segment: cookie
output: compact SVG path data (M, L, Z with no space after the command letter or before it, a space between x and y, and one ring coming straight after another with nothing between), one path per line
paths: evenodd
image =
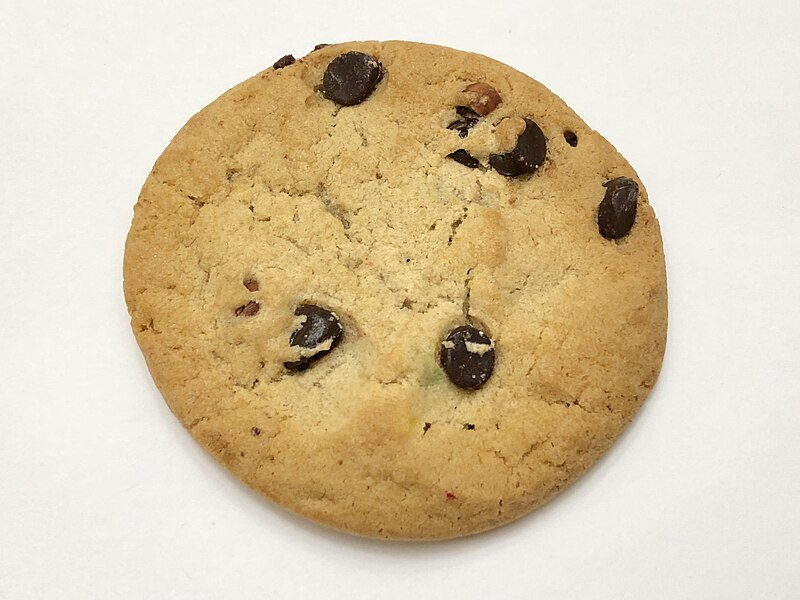
M667 336L665 266L658 224L641 181L622 156L550 91L527 76L489 58L442 47L404 42L360 42L321 46L298 60L288 54L263 72L233 88L192 118L169 144L143 185L126 245L123 283L134 332L154 379L174 414L205 449L246 484L292 511L323 524L365 536L401 539L442 539L488 530L524 515L565 488L602 455L629 422L656 382Z

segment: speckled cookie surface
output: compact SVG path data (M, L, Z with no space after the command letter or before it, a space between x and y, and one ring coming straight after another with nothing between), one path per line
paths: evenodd
M293 62L289 57L224 94L185 125L156 163L141 192L126 247L123 284L135 334L156 382L171 408L195 439L241 480L292 511L331 526L367 536L408 539L448 538L482 531L515 519L550 499L596 461L629 422L653 386L661 364L666 334L665 266L658 224L635 170L613 148L540 83L490 58L441 47L402 42L329 45ZM463 326L483 338L450 335Z

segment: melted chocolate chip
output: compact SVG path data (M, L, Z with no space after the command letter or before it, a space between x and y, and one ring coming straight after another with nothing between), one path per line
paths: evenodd
M244 305L237 307L234 312L236 316L243 316L247 317L256 315L260 311L260 306L257 302L253 301L249 301Z
M489 165L499 173L507 177L515 177L526 174L533 173L545 160L547 145L543 132L535 122L529 119L525 118L526 127L519 136L515 146L510 152L503 154L491 154L489 158Z
M326 68L323 78L323 92L325 97L342 106L349 106L356 105L364 101L374 90L383 77L383 71L381 63L371 56L360 52L351 51L340 55L333 59Z
M468 106L457 106L455 110L459 118L448 125L446 129L457 131L460 137L463 138L467 137L469 130L477 124L481 116Z
M336 315L332 312L314 305L300 305L295 312L296 316L306 317L299 328L293 332L289 340L290 346L301 349L301 356L299 360L284 363L285 368L294 371L301 371L305 370L336 347L341 340L343 333L343 329Z
M447 157L461 164L470 168L478 168L480 165L480 161L474 157L469 154L465 149L459 149L447 155Z
M297 60L290 54L284 56L279 59L273 64L273 68L277 70L277 69L281 69L292 64Z
M243 281L243 284L246 289L251 292L259 291L259 282L256 280L251 278Z
M313 52L329 46L329 44L325 43L316 44L312 51Z
M563 133L566 142L572 147L576 147L578 144L578 137L572 130L568 130Z
M634 180L624 177L620 177L603 184L606 188L604 197L598 208L597 221L600 234L605 238L611 240L619 239L628 235L635 222L639 189L637 184Z
M482 331L468 325L464 325L456 328L449 333L445 340L441 342L440 359L441 366L451 381L457 386L464 389L476 389L483 385L490 377L494 369L495 357L494 346L491 339Z

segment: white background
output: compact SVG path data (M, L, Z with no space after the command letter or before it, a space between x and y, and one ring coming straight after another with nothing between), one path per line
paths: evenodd
M228 598L382 598L800 599L800 189L800 4L797 0L739 1L392 1L170 2L0 1L0 599ZM123 246L136 196L155 159L181 125L217 95L291 51L298 57L320 42L397 38L438 43L493 56L540 79L621 150L644 179L663 228L671 299L669 341L662 377L642 412L616 446L589 474L545 508L506 528L464 540L424 545L368 541L321 529L289 515L251 493L214 463L184 432L157 393L129 328L120 279Z

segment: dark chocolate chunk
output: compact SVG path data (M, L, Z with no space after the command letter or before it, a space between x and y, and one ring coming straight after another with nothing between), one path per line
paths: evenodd
M237 307L234 312L236 316L245 316L247 317L256 315L260 311L260 306L257 302L253 301L249 301L244 305Z
M306 317L299 328L293 332L289 340L290 346L300 349L301 356L298 361L285 362L283 366L292 371L301 371L305 370L336 347L341 340L343 333L343 329L336 315L332 312L314 305L300 305L295 312L296 316Z
M253 436L259 436L261 433L262 432L260 428L256 426L253 426L250 431Z
M316 51L326 47L330 45L326 43L321 43L316 45L315 46L311 52Z
M469 130L477 124L481 116L468 106L456 106L456 112L459 118L448 125L447 129L458 131L459 137L463 138L467 137Z
M543 132L535 122L529 119L525 118L526 127L519 136L515 146L510 152L503 154L491 154L489 158L489 165L499 173L507 177L515 177L526 174L533 173L545 160L547 145Z
M566 130L563 134L566 141L570 146L575 147L578 145L578 137L574 132L570 130Z
M381 63L371 56L360 52L351 51L340 55L333 59L326 68L323 78L323 92L325 97L343 106L350 106L359 104L369 97L383 77L383 69Z
M482 331L468 325L464 325L456 328L449 333L445 340L441 342L440 359L441 366L451 381L457 386L464 389L477 389L487 381L493 372L495 360L495 352L492 340Z
M469 154L465 149L459 149L447 155L447 158L454 160L459 163L470 168L476 168L480 166L479 160Z
M259 291L259 282L252 278L250 278L243 281L243 286L251 292Z
M611 240L619 239L628 235L635 222L639 189L637 184L634 180L624 177L619 177L605 183L606 191L603 199L598 208L597 221L600 234L605 238Z
M279 59L273 64L273 68L277 70L277 69L281 69L292 64L297 60L290 54L284 56Z

